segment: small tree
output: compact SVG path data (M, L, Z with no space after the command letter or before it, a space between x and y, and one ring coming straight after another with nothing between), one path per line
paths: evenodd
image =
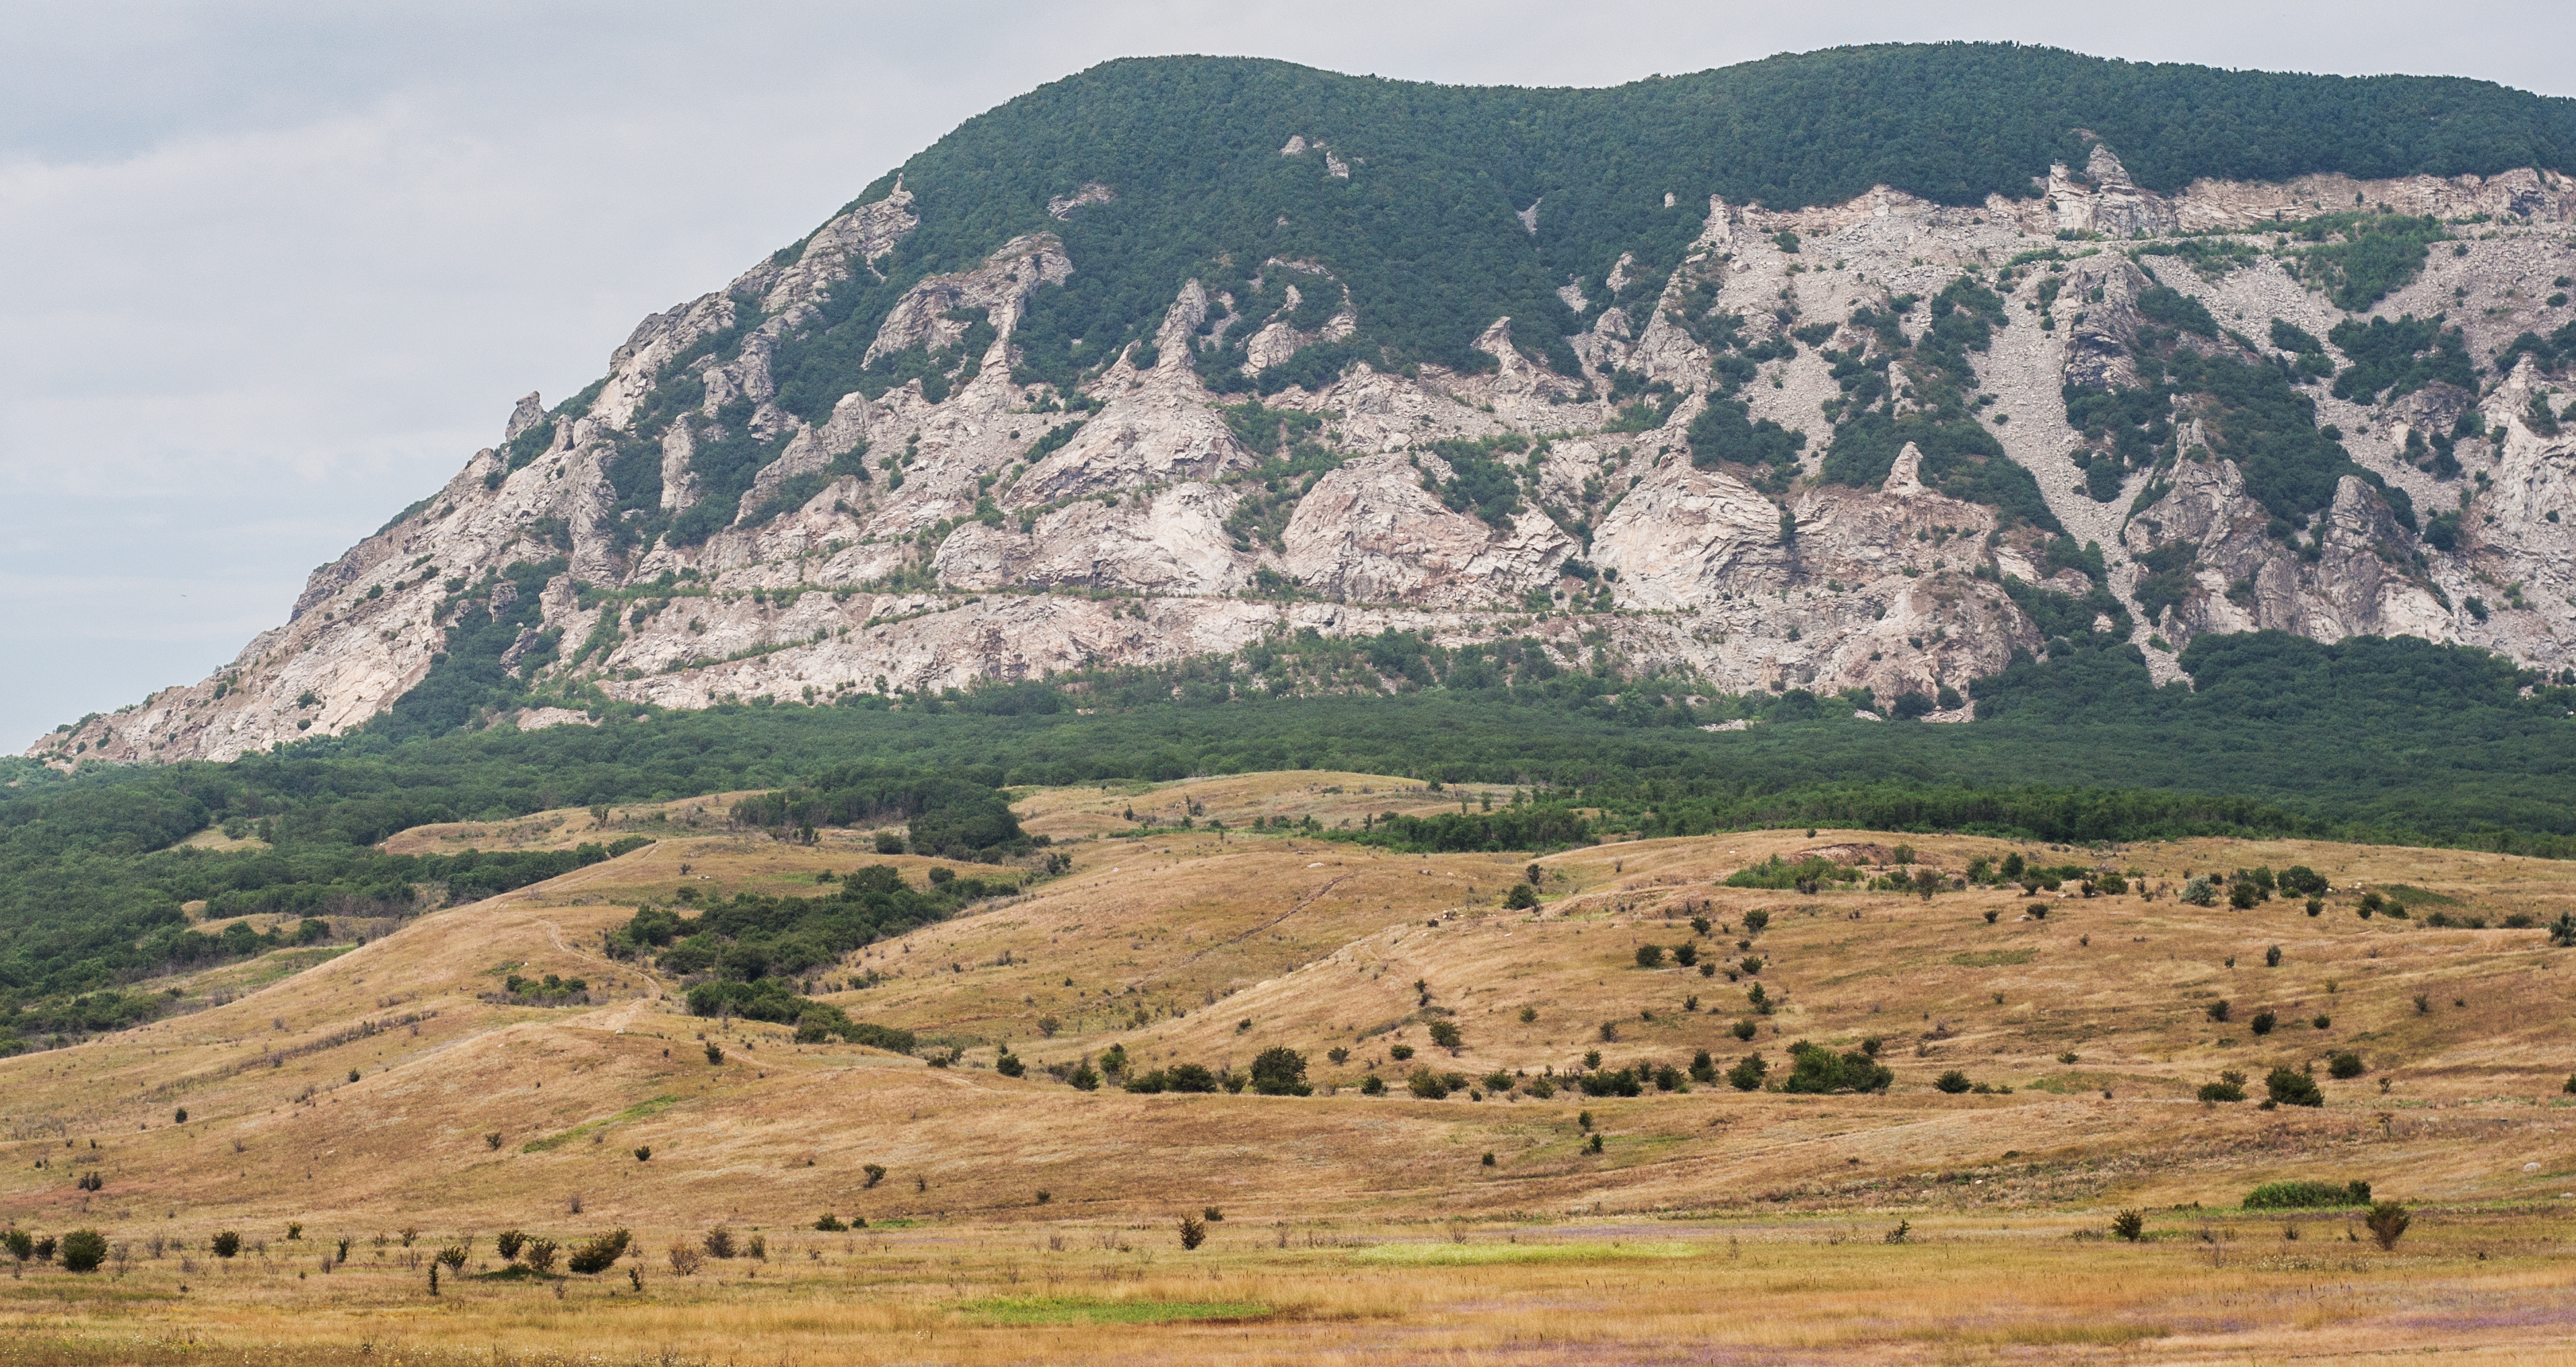
M12 1228L0 1233L0 1248L4 1248L18 1262L23 1263L33 1258L34 1242L33 1237L27 1230Z
M1454 1022L1447 1020L1437 1020L1430 1025L1430 1035L1433 1043L1438 1046L1454 1050L1462 1047L1462 1038L1460 1030Z
M2279 967L2282 961L2282 949L2277 945L2272 945L2267 950L2265 956L2267 967L2274 968Z
M667 1251L667 1259L674 1274L682 1276L694 1276L703 1266L703 1255L695 1248L684 1241L675 1241Z
M1970 1090L1972 1083L1964 1072L1954 1069L1946 1071L1939 1075L1934 1084L1937 1089L1948 1094L1961 1094Z
M529 1269L541 1275L551 1274L559 1253L559 1245L554 1241L541 1238L533 1238L526 1241L523 1247L524 1261Z
M568 1261L569 1269L576 1274L593 1275L606 1271L626 1252L630 1242L629 1231L621 1227L600 1235L573 1252Z
M1282 1046L1265 1050L1255 1058L1250 1069L1253 1089L1261 1095L1311 1095L1312 1087L1305 1081L1306 1061L1302 1054ZM1435 1040L1441 1026L1448 1022L1442 1022L1434 1027ZM1456 1034L1454 1026L1449 1026L1453 1041Z
M2216 1102L2242 1102L2246 1096L2244 1089L2245 1077L2243 1073L2233 1070L2223 1071L2219 1081L2202 1085L2198 1091L2198 1099L2205 1103Z
M95 1272L107 1256L108 1248L106 1239L96 1230L79 1230L64 1236L59 1246L59 1259L66 1270L76 1273Z
M2267 1036L2277 1025L2277 1014L2268 1009L2259 1012L2249 1021L2250 1027L2256 1036Z
M523 1231L513 1228L501 1232L495 1239L495 1249L508 1263L517 1261L520 1251L528 1241L528 1237Z
M2278 1104L2318 1107L2323 1106L2323 1098L2320 1090L2312 1078L2297 1070L2285 1066L2274 1068L2267 1077L2265 1085L2269 1099Z
M719 1225L706 1233L702 1240L703 1249L709 1256L721 1260L728 1260L736 1256L736 1246L733 1234L728 1226Z
M1728 1069L1725 1075L1727 1082L1737 1090L1747 1092L1758 1090L1762 1085L1769 1066L1757 1052L1746 1056Z
M1649 943L1639 945L1635 951L1635 962L1639 968L1655 969L1663 966L1665 954L1664 947Z
M452 1244L441 1249L435 1257L434 1261L447 1267L451 1274L460 1272L468 1257L468 1252L462 1244Z
M1733 1036L1741 1041L1751 1041L1759 1030L1756 1022L1749 1017L1739 1019L1730 1030Z
M863 1165L861 1170L865 1178L864 1187L871 1189L880 1184L890 1171L882 1164L870 1163Z
M242 1245L241 1236L236 1232L227 1230L217 1233L211 1241L210 1248L219 1258L229 1259L238 1255Z
M2349 1079L2359 1076L2366 1071L2362 1058L2357 1052L2346 1051L2331 1055L2328 1072L2336 1079Z
M2114 1217L2111 1224L2111 1232L2120 1239L2133 1243L2142 1240L2144 1232L2145 1220L2142 1210L2130 1209L2121 1212Z
M707 1062L711 1065L721 1065L725 1057L724 1052L716 1042L708 1041L705 1047L705 1054Z
M1766 910L1755 909L1744 913L1742 920L1747 937L1759 936L1769 924L1770 915Z
M1182 1247L1186 1250L1194 1250L1203 1244L1207 1236L1206 1224L1200 1218L1184 1215L1178 1221L1178 1234Z
M2229 1002L2222 999L2209 1004L2205 1009L2209 1019L2214 1022L2224 1023L2229 1019L2232 1007Z
M637 1146L632 1152L636 1160L640 1162L649 1162L653 1150L648 1146Z
M2392 1251L2411 1223L2411 1217L2402 1205L2393 1201L2381 1201L2374 1204L2365 1220L2365 1226L2383 1251Z
M1506 909L1518 910L1535 908L1540 904L1535 888L1524 881L1512 885L1505 898L1503 904Z

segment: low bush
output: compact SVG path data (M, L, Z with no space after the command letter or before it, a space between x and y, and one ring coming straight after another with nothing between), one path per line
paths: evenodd
M1964 1072L1955 1069L1942 1072L1933 1084L1939 1091L1949 1094L1960 1094L1969 1091L1972 1083Z
M2392 1201L2382 1201L2373 1205L2364 1223L2383 1251L2392 1251L2411 1223L2411 1217L2401 1205Z
M2198 1090L2198 1099L2204 1103L2223 1102L2243 1102L2247 1095L2244 1089L2245 1077L2241 1072L2229 1070L2222 1073L2218 1081L2202 1085Z
M572 1272L587 1275L595 1275L605 1271L624 1255L630 1243L630 1231L621 1227L600 1235L589 1241L569 1257L568 1266Z
M66 1270L76 1273L95 1272L108 1255L108 1245L103 1235L94 1230L79 1230L63 1236L58 1253L61 1264Z
M1768 1072L1768 1063L1756 1052L1741 1059L1727 1070L1725 1077L1729 1085L1740 1091L1749 1092L1760 1089Z
M2286 1209L2331 1208L2366 1205L2372 1201L2369 1182L2357 1181L2342 1183L2294 1180L2268 1183L2259 1186L2247 1195L2242 1204L2247 1209Z
M2348 1079L2360 1076L2367 1070L2358 1052L2338 1052L2331 1056L2328 1069L2331 1076L2337 1079Z
M2303 1072L2284 1066L2273 1069L2267 1077L2265 1085L2269 1099L2278 1104L2320 1108L2324 1103L2322 1094L2316 1083Z

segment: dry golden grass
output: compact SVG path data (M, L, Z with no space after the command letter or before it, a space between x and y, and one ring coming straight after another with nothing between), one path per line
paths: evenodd
M96 1226L134 1254L121 1275L34 1270L0 1288L0 1362L491 1361L493 1353L726 1362L1181 1360L1731 1361L2328 1360L2423 1346L2490 1362L2563 1360L2576 1342L2564 1253L2573 1215L2568 955L2538 933L2358 919L2348 889L2404 884L2449 895L2475 914L2553 916L2576 900L2576 868L2500 856L2287 842L2180 841L2099 854L2019 847L2044 863L2105 861L2174 884L2189 870L2308 863L2338 885L2322 918L2277 901L2245 913L2149 899L1735 891L1715 880L1769 854L1898 844L1871 832L1771 832L1598 846L1545 857L1537 913L1501 908L1525 857L1401 857L1309 838L1244 834L1251 817L1438 810L1456 799L1376 776L1295 774L1026 794L1020 809L1076 861L1072 873L854 956L820 985L880 972L881 984L828 999L968 1053L959 1069L682 1015L672 985L598 950L637 903L700 893L814 891L817 871L892 862L917 881L937 860L876 857L845 832L807 848L721 827L722 800L546 815L492 828L404 833L402 848L571 844L640 828L660 843L538 887L423 917L365 945L220 970L238 1000L78 1047L0 1061L0 1214L45 1232ZM1876 1037L1898 1081L1887 1096L1802 1097L1713 1086L1631 1099L1362 1097L1354 1084L1426 1063L1467 1074L1564 1072L1597 1047L1611 1064L1784 1052L1798 1038L1847 1048ZM1317 1097L1130 1095L990 1072L1001 1042L1040 1066L1124 1046L1138 1061L1241 1065L1276 1043L1307 1052ZM616 1225L637 1231L642 1294L620 1273L556 1284L452 1280L433 1302L419 1260L459 1234L519 1226L568 1241ZM2232 1208L2250 1186L2279 1177L2363 1178L2420 1213L2395 1254L2351 1240L2342 1214L2261 1217ZM1638 943L1681 944L1696 913L1735 929L1697 939L1732 962L1745 910L1773 915L1756 945L1776 1014L1748 1015L1745 981L1635 966ZM2271 1111L2190 1099L2220 1071L2316 1062L2328 1105ZM662 1250L721 1221L769 1240L768 1256L675 1277ZM505 974L584 976L599 1004L550 1010L485 1001ZM1908 837L1936 868L2016 848L1996 839ZM2158 1237L2138 1247L2068 1237L2141 1206ZM1112 840L1130 811L1175 819L1197 803L1199 829ZM1225 1212L1208 1247L1184 1254L1171 1225L1211 1204ZM1929 1086L1948 1067L2013 1092L1949 1097ZM222 1228L267 1245L225 1266L205 1249ZM2323 1056L2351 1048L2370 1064L2361 1079L2328 1080ZM1442 1010L1466 1036L1454 1059L1425 1034ZM319 1241L346 1234L353 1261L324 1275ZM871 1223L847 1236L810 1230L824 1211ZM2260 1039L2244 1023L2268 1007L2283 1025ZM1111 1323L1206 1312L1231 1322ZM1586 1153L1581 1112L1608 1140Z

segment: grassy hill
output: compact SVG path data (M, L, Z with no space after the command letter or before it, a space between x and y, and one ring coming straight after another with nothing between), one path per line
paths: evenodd
M508 1350L718 1361L754 1345L806 1361L877 1360L926 1333L962 1362L1095 1353L1110 1322L1175 1321L1117 1348L1140 1361L1205 1356L1204 1319L1230 1320L1228 1353L1390 1352L1428 1332L1483 1353L1529 1332L1526 1298L1579 1297L1583 1314L1544 1322L1619 1357L1681 1335L1777 1350L1773 1319L1827 1287L1880 1309L1806 1326L1796 1341L1846 1357L1901 1357L1915 1347L2126 1343L2147 1357L2311 1345L2330 1353L2401 1340L2481 1351L2569 1340L2543 1305L2565 1237L2568 952L2507 918L2551 919L2576 903L2576 869L2478 851L2197 839L2081 849L1984 837L1797 830L1586 844L1552 855L1412 854L1314 838L1302 824L1452 811L1463 794L1392 776L1314 771L1018 791L1020 823L1069 859L1065 872L809 971L814 999L917 1035L914 1055L797 1040L788 1025L695 1017L655 962L606 952L639 909L831 891L818 877L886 864L919 889L957 862L875 853L873 829L821 829L810 843L717 825L705 801L566 810L399 834L398 848L544 849L639 834L650 846L348 945L287 952L289 976L165 979L196 1009L73 1048L0 1060L0 1217L38 1233L97 1227L129 1255L96 1279L41 1266L0 1292L12 1362L88 1361L104 1335L136 1346L114 1361L178 1361L177 1343L279 1345L274 1362L357 1361L363 1341L433 1361ZM1129 1079L1187 1063L1241 1075L1267 1049L1303 1054L1310 1096L1084 1090L1055 1077L1123 1052ZM2394 1254L2361 1242L2352 1210L2239 1211L2253 1186L2279 1179L2360 1180L2418 1212ZM517 1227L569 1245L616 1226L636 1239L614 1276L496 1280L495 1232ZM2241 910L2175 900L2189 873L2307 866L2333 885L2315 918L2291 895ZM1849 1054L1871 1040L1891 1077L1884 1093L1778 1091L1800 1040ZM2122 872L2122 896L1949 885L2013 854L2036 866ZM1725 883L1773 856L1857 871L1812 893ZM668 1252L722 1225L764 1250L679 1274ZM2312 1068L2323 1105L2257 1108L2273 1067ZM1701 1050L1722 1070L1757 1052L1772 1066L1764 1090L1686 1078ZM1670 1065L1680 1087L1586 1096L1578 1079ZM2324 1274L2373 1291L2317 1318L2306 1288ZM2145 1210L2149 1240L2134 1248L2097 1237L2120 1208ZM427 1260L462 1240L465 1272L428 1297ZM1713 969L1640 965L1639 947L1687 945ZM1865 890L1908 868L1940 874L1943 892ZM1171 1231L1212 1206L1225 1217L1196 1251ZM1466 1086L1434 1101L1405 1086L1424 1065ZM2252 1101L2197 1101L2227 1071L2248 1075ZM2473 1324L2443 1318L2457 1296L2513 1309ZM254 1245L232 1260L208 1252L226 1229ZM1503 905L1537 868L1537 908ZM2204 1310L2214 1279L2243 1311Z

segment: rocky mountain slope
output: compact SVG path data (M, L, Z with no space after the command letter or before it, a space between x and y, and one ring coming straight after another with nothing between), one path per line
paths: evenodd
M2576 350L2576 181L2557 169L2137 184L2110 138L2075 129L2069 155L2009 194L1878 188L1800 207L1731 200L1683 167L1657 197L1625 170L1634 240L1588 199L1560 231L1548 193L1478 192L1510 209L1493 279L1565 264L1552 230L1593 243L1538 310L1471 318L1473 341L1447 351L1406 344L1411 297L1386 289L1386 260L1282 239L1209 252L1159 279L1107 243L1175 190L1109 174L1044 187L1042 227L989 213L990 240L962 251L940 178L903 174L723 288L643 320L594 387L549 409L531 394L447 485L314 574L289 617L211 678L55 731L28 751L54 761L219 758L377 722L400 733L580 721L622 702L695 708L734 698L816 703L1221 655L1282 637L1410 632L1449 647L1508 640L1692 694L1865 690L1878 709L1964 721L1971 682L2024 653L2133 648L2160 680L2193 636L2271 628L2320 638L2399 633L2481 645L2548 672L2576 666L2576 434L2561 430ZM1332 119L1262 130L1259 173L1290 203L1352 214L1403 159ZM1481 280L1485 257L1439 268Z

